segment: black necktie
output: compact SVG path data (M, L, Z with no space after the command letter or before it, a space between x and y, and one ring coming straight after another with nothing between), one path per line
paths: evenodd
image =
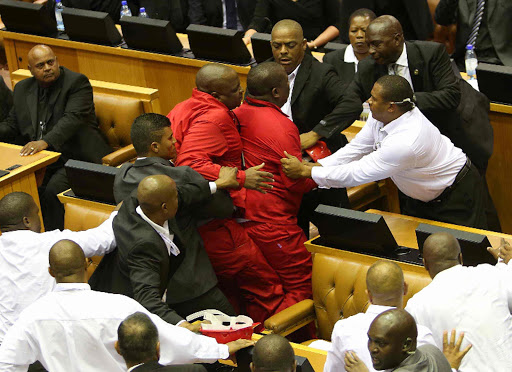
M237 17L236 0L225 0L226 14L226 28L228 29L232 29L236 30L237 28Z

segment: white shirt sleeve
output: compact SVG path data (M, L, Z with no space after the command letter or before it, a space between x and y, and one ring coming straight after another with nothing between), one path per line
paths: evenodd
M13 324L7 333L0 348L0 371L19 372L28 370L30 364L36 362L38 358L34 339L30 333L30 327L20 318L18 321Z
M209 182L209 184L210 190L212 195L216 193L217 189L217 186L215 182Z
M331 348L328 352L326 362L324 366L324 372L336 372L345 370L344 358L344 354L345 348L343 347L341 338L333 331L331 342L332 342Z
M116 247L116 243L112 225L114 217L117 215L117 211L113 211L107 220L97 227L83 231L78 231L78 232L67 230L62 231L58 236L59 240L66 239L76 242L83 250L86 257L101 256L111 252Z

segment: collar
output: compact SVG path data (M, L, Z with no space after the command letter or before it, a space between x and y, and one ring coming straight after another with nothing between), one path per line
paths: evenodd
M127 372L131 372L132 371L138 367L143 365L145 363L141 363L139 364L138 364L134 366L133 366L127 370Z
M55 292L71 291L80 290L91 290L91 288L89 284L85 283L57 283L54 289Z
M140 215L142 219L148 223L152 228L160 234L163 234L167 236L170 236L168 225L168 221L164 222L163 226L161 226L155 223L150 219L146 216L139 205L136 209L136 212Z
M296 77L299 69L302 63L301 63L289 74L288 75L288 80L290 83L295 80Z
M371 314L378 315L388 310L394 309L397 307L386 306L380 305L370 304L368 308L365 313L367 314Z
M395 63L396 64L401 66L408 67L407 50L406 45L404 42L403 49L403 50L400 56Z
M248 96L245 98L245 102L249 105L251 106L262 107L267 107L272 108L279 111L281 114L285 115L278 106L270 102L253 98L252 98Z
M446 269L440 272L434 277L432 281L438 280L436 281L442 281L444 277L448 277L453 274L454 275L460 270L462 270L463 266L459 264L447 269Z
M227 106L209 94L198 90L197 88L194 88L192 93L192 97L197 100L205 103L211 106L222 109L229 112L230 111L227 107Z
M164 162L168 161L172 167L175 167L175 165L172 160L169 159L169 160L158 157L153 157L155 158L164 160L162 161ZM147 159L149 157L138 157L137 156L136 161Z
M419 109L415 108L414 109L407 112L402 115L401 116L385 125L379 121L376 120L376 122L383 126L380 130L387 133L388 135L392 134L392 133L402 129L401 125L406 125L408 124L403 122L407 122L411 120L411 116L416 112L414 111Z
M344 55L344 62L347 63L355 63L356 65L358 64L358 60L356 56L355 55L352 45L349 44L346 49Z

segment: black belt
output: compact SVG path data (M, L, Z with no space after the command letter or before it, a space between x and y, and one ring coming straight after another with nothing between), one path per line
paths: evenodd
M468 173L469 172L472 165L472 163L468 156L466 162L457 175L454 181L451 186L447 187L439 196L432 200L427 203L433 203L442 202L456 187Z

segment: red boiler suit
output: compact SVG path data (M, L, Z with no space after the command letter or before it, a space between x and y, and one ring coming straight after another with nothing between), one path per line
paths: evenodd
M299 133L296 125L283 114L279 107L271 103L247 97L244 103L234 111L240 121L240 134L242 138L244 155L246 166L251 167L265 162L263 170L272 173L274 177L273 189L264 194L247 189L245 217L251 221L243 224L248 234L260 248L267 260L280 277L285 293L285 299L279 309L283 309L312 296L311 272L312 268L311 255L303 244L307 240L303 231L297 224L297 215L303 195L317 186L313 180L309 179L294 180L287 177L282 170L280 159L284 157L284 150L302 160Z
M225 105L210 95L194 89L191 98L177 105L168 115L175 138L178 155L177 165L188 165L209 180L217 180L221 166L237 167L239 169L237 177L240 185L238 190L229 190L235 206L244 210L246 189L242 188L245 182L245 173L242 169L242 145L235 116ZM248 236L243 227L232 219L214 220L199 228L205 247L218 278L219 285L236 308L239 308L237 289L242 293L247 314L256 321L263 321L276 312L285 297L279 277L266 260L259 248Z

